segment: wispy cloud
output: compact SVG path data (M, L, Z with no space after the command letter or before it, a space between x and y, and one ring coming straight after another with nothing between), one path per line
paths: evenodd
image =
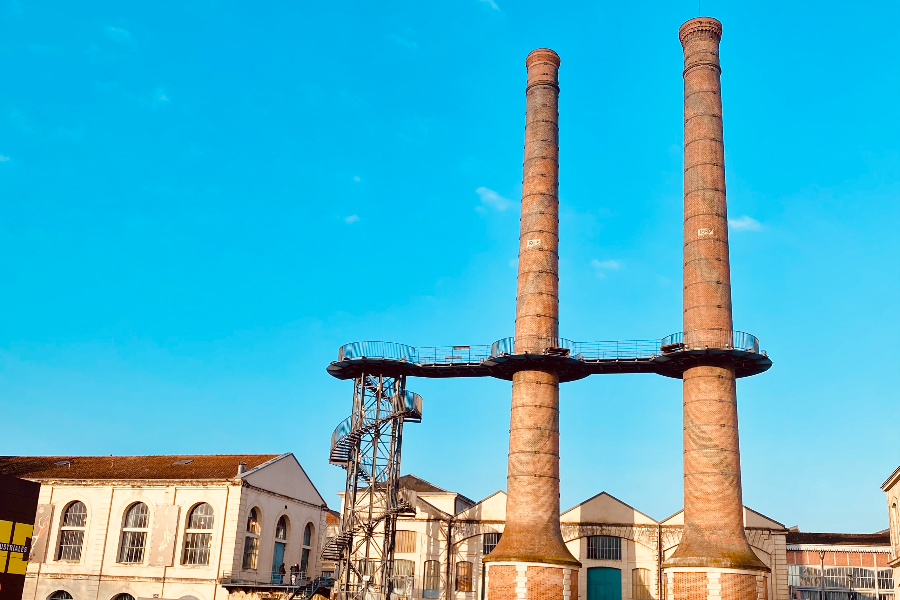
M622 265L621 261L612 259L601 261L597 259L593 259L590 264L594 268L596 276L602 279L606 277L608 272L621 269Z
M416 50L420 47L417 42L407 37L403 37L397 34L391 34L389 37L390 41L399 46L405 48L412 50Z
M157 105L165 105L171 102L170 98L166 92L161 88L156 88L153 93L153 103Z
M352 180L357 183L361 182L361 178L358 176L353 176Z
M481 205L475 208L477 212L484 213L489 208L502 212L505 211L515 205L513 201L502 196L495 191L485 187L480 187L475 190L480 197Z
M10 157L2 155L0 155L0 162L8 162L10 159Z
M346 224L350 225L359 221L360 219L358 215L354 214L343 218L343 220Z
M481 2L487 4L491 9L499 11L500 9L499 7L494 0L478 0Z
M728 225L733 229L737 231L758 231L762 229L762 226L760 222L749 216L745 215L737 218L728 220Z
M105 35L111 39L121 44L132 44L132 34L124 28L118 28L110 26L105 26L104 31Z

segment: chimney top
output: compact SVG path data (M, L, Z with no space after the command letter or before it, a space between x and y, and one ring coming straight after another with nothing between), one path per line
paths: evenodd
M530 52L526 60L526 67L529 67L536 62L551 62L554 66L559 67L560 63L560 57L556 52L548 48L539 48Z
M723 30L721 22L714 18L710 17L696 17L685 22L679 29L679 39L683 45L689 38L699 35L712 37L717 41L721 40Z
M238 466L237 475L239 476L245 473L246 471L246 467L247 463L243 461L239 461Z

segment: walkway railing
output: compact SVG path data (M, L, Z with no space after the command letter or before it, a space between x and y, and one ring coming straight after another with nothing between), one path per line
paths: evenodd
M715 330L694 330L689 332L677 332L659 340L641 340L577 342L563 338L548 338L540 337L519 339L520 347L516 352L515 338L502 338L491 345L463 346L417 347L389 342L355 342L341 346L338 360L342 361L362 358L396 360L422 365L478 364L488 359L523 353L559 354L584 361L651 359L662 354L683 351L713 349L737 350L759 354L759 343L756 337L746 332Z

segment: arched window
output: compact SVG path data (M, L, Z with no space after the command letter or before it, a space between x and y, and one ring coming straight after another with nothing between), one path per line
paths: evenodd
M395 559L394 564L394 591L400 596L411 596L414 583L413 578L415 571L415 562L411 560L399 559Z
M273 552L272 577L272 583L279 584L283 584L284 574L281 569L284 565L288 534L288 520L286 515L282 515L278 520L275 527L275 540Z
M131 595L127 593L121 593L117 595L111 600L135 600L135 598Z
M894 558L900 557L900 509L897 502L894 502L891 509L891 513L889 516L891 530L891 540L893 548L893 552Z
M125 516L118 561L120 563L143 563L144 552L149 526L149 511L146 504L139 502L130 506L126 512Z
M474 591L473 584L473 563L468 561L461 561L456 563L456 591L469 592Z
M429 560L424 562L423 585L423 598L428 599L436 599L440 597L440 562L436 560Z
M73 597L69 593L64 590L57 590L51 594L48 598L48 600L73 600Z
M286 516L282 515L276 524L275 533L275 539L279 541L286 541L288 536L288 521Z
M190 513L187 520L183 549L182 564L189 565L209 565L209 560L214 520L214 511L208 503L202 503L195 506Z
M652 600L651 587L652 583L649 569L643 568L636 568L632 570L632 600Z
M59 540L57 554L57 561L80 561L86 524L87 513L85 505L78 500L68 505L64 511L61 519Z
M301 573L306 573L309 565L309 559L311 552L312 541L314 532L312 523L308 523L305 527L302 540L302 544L300 569Z
M587 540L588 544L588 559L613 560L621 560L621 538L613 536L588 536Z
M251 508L248 514L243 559L243 569L257 569L258 550L260 528L259 519L259 514L257 508Z

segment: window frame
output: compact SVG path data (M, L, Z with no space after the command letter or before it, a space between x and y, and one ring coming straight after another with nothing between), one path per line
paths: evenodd
M632 569L632 593L631 600L653 600L652 584L653 582L650 569L643 567L636 567ZM642 591L646 592L642 595L638 593Z
M423 583L422 587L423 593L422 598L439 598L441 590L441 565L439 560L425 560L423 566ZM429 567L433 567L433 573L429 573ZM434 584L435 587L429 587L429 584Z
M145 557L151 520L149 506L145 501L135 501L128 506L124 512L116 563L122 564L143 564ZM133 524L129 526L129 521L133 510L137 510L140 505L146 512L137 516L143 520L143 526ZM134 543L137 538L141 541L139 545Z
M252 506L247 514L247 521L245 535L244 547L242 557L242 570L258 570L259 547L261 528L260 523L261 519L260 516L261 512L258 507Z
M460 592L474 592L474 564L470 561L456 561L455 578L455 591ZM461 573L461 567L463 571L468 571L468 573Z
M502 532L486 532L482 534L482 555L487 556L499 543L502 536ZM491 536L492 540L494 535L497 539L492 544L488 542L488 536Z
M587 558L591 560L622 561L622 538L617 536L598 535L587 536ZM616 540L616 544L611 544L611 540Z
M200 502L193 506L186 515L181 557L181 566L208 566L212 552L213 535L215 527L215 511L209 502ZM199 515L199 523L194 523L195 514L204 506L209 508L209 514ZM203 545L196 543L202 539L205 535L205 553ZM205 525L209 527L197 527L196 525Z
M394 549L395 553L403 553L401 554L415 553L417 545L417 532L412 530L395 530L395 547ZM400 534L403 534L403 549L401 549L401 538Z
M66 505L60 517L59 526L59 532L57 537L56 562L80 563L84 546L84 539L87 528L88 513L86 505L82 500L73 500ZM82 524L78 525L67 524L66 521L71 511L76 505L80 505L84 510ZM76 545L68 542L66 534L75 534L78 533L82 534L78 537L77 553L77 557L73 558L69 557L64 558L63 555L64 548L76 548ZM63 543L65 539L67 543Z

